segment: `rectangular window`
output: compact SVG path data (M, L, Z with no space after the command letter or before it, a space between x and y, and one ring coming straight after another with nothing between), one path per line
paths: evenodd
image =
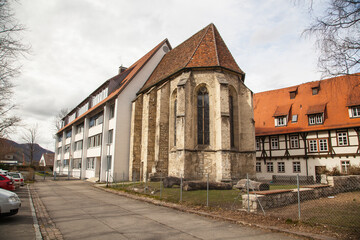
M58 150L58 155L61 155L62 153L62 147L59 147Z
M353 106L355 107L351 107L351 115L353 116L350 116L356 118L360 117L360 106Z
M113 143L113 129L112 129L108 131L108 143Z
M88 148L96 147L101 145L102 134L99 134L88 138Z
M111 168L112 157L113 156L109 155L107 157L107 170L110 170Z
M76 169L80 169L81 167L81 159L73 159L73 168Z
M300 162L293 162L293 172L296 173L301 173L301 166Z
M275 120L275 126L286 126L287 122L287 118L286 116L282 116L280 117L276 117Z
M261 150L260 139L258 138L256 138L256 150Z
M292 91L291 93L290 91L290 99L294 99L296 95L296 91Z
M63 167L67 167L69 164L69 160L68 159L64 159L63 162Z
M350 166L350 161L341 161L341 172L344 173L348 173L348 170Z
M65 153L68 153L70 150L70 144L66 145L65 146Z
M278 162L278 172L281 173L285 173L285 162Z
M94 126L95 126L99 125L103 123L103 112L99 113L90 118L89 125L90 128Z
M319 150L323 152L326 151L328 151L328 143L327 139L319 139Z
M308 143L309 147L309 152L317 152L318 150L317 144L317 140L316 139L314 140L310 140L308 141L309 145Z
M273 162L267 162L266 164L267 168L267 172L273 172L274 168L273 170Z
M61 136L58 136L58 142L62 142L62 133Z
M324 124L323 123L323 115L322 113L320 114L316 114L310 115L308 116L309 124L310 125Z
M279 149L279 141L277 137L272 137L271 140L271 149Z
M78 112L78 116L80 116L87 111L89 107L89 103L87 101L87 103L83 105L83 106L79 108Z
M72 133L72 131L70 130L66 132L66 138L70 138Z
M294 115L292 115L292 123L296 123L298 120L298 115L296 114Z
M319 91L319 87L316 87L312 88L312 95L317 95Z
M109 115L109 119L112 119L114 117L115 111L115 104L114 104L110 106Z
M81 140L74 143L74 151L82 150L83 146L83 141Z
M91 170L95 168L94 162L95 164L95 158L91 157L93 158L87 158L86 165L86 169L87 169Z
M76 134L82 133L84 128L84 123L77 125L76 128Z
M295 149L299 148L299 137L295 135L294 136L290 136L290 148Z
M338 146L347 146L348 144L348 139L347 132L338 132L337 134Z
M57 167L60 167L61 165L61 160L57 160L56 163L57 163Z
M261 172L261 162L256 162L256 172Z

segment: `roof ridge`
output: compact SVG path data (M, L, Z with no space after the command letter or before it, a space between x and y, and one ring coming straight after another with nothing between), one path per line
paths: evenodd
M190 57L188 61L187 62L184 67L186 67L190 62L197 51L199 47L204 39L204 38L206 35L211 25L210 23L206 28L206 30L204 34L198 44L193 53ZM195 35L194 33L193 37Z
M216 28L214 24L211 24L211 25L213 32L214 44L215 48L215 52L217 60L219 66L221 66L220 64L220 60L218 54L217 43L215 33L215 29L213 28Z

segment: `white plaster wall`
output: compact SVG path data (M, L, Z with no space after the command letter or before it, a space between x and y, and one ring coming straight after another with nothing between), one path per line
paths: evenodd
M82 150L78 150L73 153L73 158L81 158L82 156Z
M114 129L115 128L115 124L116 124L115 118L113 118L109 120L109 129Z
M65 141L65 145L72 143L71 142L71 138L67 138Z
M144 66L118 97L115 106L115 113L116 125L114 128L115 139L114 140L114 144L116 147L113 157L113 162L112 175L116 178L118 178L114 180L121 180L123 173L125 174L125 178L128 179L129 173L129 163L130 141L131 113L131 105L132 101L136 98L136 94L140 89L151 74L157 65L165 54L162 47L168 44L164 43L160 48L153 56Z
M64 154L64 159L69 159L70 154L68 153L70 152L68 152Z
M80 178L80 169L73 169L72 172L72 176L78 178Z
M91 178L95 177L95 170L85 170L85 178ZM85 165L84 167L86 167Z
M76 134L74 140L75 142L83 139L83 132Z
M61 147L62 145L62 141L61 141L57 143L57 147Z
M89 137L102 133L103 125L104 124L101 124L94 126L90 128L89 127L88 133L88 137Z
M99 146L91 148L90 147L87 151L87 157L100 157L101 151L101 147Z

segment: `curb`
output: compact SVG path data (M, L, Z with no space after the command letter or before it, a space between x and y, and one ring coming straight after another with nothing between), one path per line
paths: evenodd
M296 236L310 239L321 240L334 240L337 238L315 234L303 232L292 231L281 228L256 224L249 223L244 221L240 221L235 219L209 213L200 211L196 211L191 209L187 209L182 206L178 205L180 204L164 202L159 200L147 198L147 197L135 195L124 192L106 188L100 185L94 184L93 187L101 190L121 196L149 203L156 205L174 209L180 211L184 212L198 215L206 217L225 221L237 224L240 224L244 226L255 227L276 232L284 233L289 234Z

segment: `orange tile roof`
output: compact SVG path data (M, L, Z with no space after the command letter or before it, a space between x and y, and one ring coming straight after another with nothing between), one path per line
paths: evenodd
M107 102L113 99L121 93L123 89L127 86L136 75L149 60L163 44L166 43L170 46L170 45L167 39L165 39L145 55L127 69L125 71L118 75L110 79L120 78L124 75L126 76L121 82L120 87L110 94L108 95L109 96L91 108L71 122L69 123L57 132L58 133L62 132L62 131L75 123L80 121L81 120L87 115L93 112L98 109L101 105L102 106ZM73 112L72 110L70 113ZM107 80L108 81L111 79Z
M254 94L254 112L256 136L273 135L289 133L301 132L332 129L352 127L360 127L360 118L349 118L348 107L356 105L360 105L360 73L349 75L318 81L306 83L296 86L275 90L258 93ZM291 106L287 127L275 127L274 122L274 116L279 106ZM325 111L325 115L324 123L320 125L308 125L308 114L320 113ZM290 99L290 91L297 88L297 93L294 99ZM317 95L312 95L312 87L319 87L319 91ZM291 116L296 114L298 115L298 121L294 123L291 120ZM356 103L352 105L349 105L349 102Z
M221 67L243 74L245 73L240 69L217 30L214 24L210 24L176 47L167 53L163 58L147 81L138 93L144 92L153 86L166 80L170 76L185 68L210 67Z

